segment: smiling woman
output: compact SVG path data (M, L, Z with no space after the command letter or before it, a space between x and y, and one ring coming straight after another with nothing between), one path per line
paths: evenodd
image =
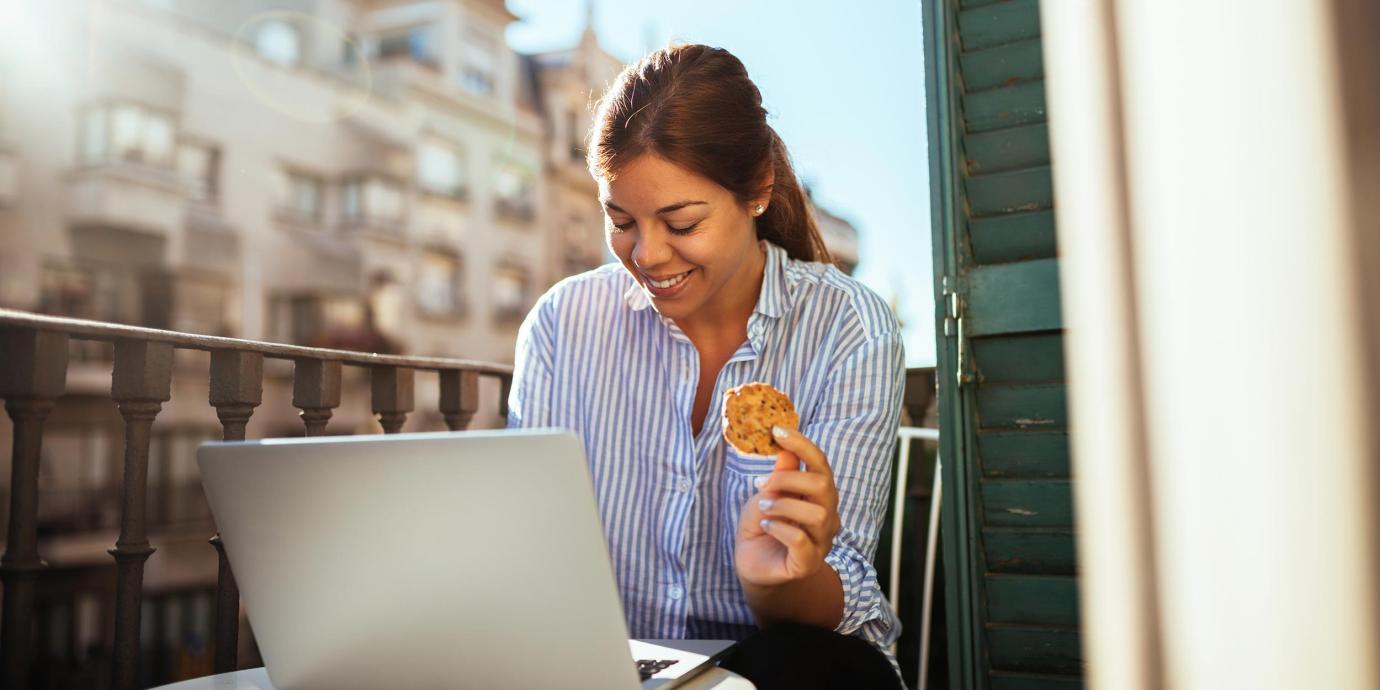
M585 445L630 633L640 638L712 638L742 640L722 662L761 688L897 688L900 680L889 651L900 630L881 593L871 561L883 516L904 375L900 328L885 301L832 266L781 138L768 126L760 94L738 59L723 49L683 44L654 52L623 71L597 106L587 159L606 215L607 242L621 262L567 279L543 295L520 329L508 422L513 427L557 426L575 430ZM726 446L717 409L727 391L751 382L765 382L789 396L800 414L799 430L777 429L776 441L784 450L775 459L743 455Z

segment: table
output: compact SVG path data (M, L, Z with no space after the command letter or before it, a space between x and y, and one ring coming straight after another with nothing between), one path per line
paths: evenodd
M160 687L152 690L274 690L263 667L255 668L184 681ZM755 690L755 686L740 676L724 669L715 667L700 674L681 687L687 690Z

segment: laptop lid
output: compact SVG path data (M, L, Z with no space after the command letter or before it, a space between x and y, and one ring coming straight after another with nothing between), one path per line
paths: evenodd
M304 690L397 687L422 688L639 688L637 674L629 659L627 634L581 444L573 434L554 429L281 439L206 443L197 452L202 480L271 679L277 690Z

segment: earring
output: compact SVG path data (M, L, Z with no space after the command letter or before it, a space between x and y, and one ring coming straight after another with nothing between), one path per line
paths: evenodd
M764 212L765 208L762 204L757 204L754 208L754 215L760 215Z

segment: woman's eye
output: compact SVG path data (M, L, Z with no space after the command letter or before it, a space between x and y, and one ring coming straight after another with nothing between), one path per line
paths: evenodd
M674 234L687 234L694 230L699 225L699 221L683 228L673 226L668 224L667 226L668 230Z
M610 225L618 232L623 232L635 225L635 221L629 221L625 223L620 224L610 221Z

